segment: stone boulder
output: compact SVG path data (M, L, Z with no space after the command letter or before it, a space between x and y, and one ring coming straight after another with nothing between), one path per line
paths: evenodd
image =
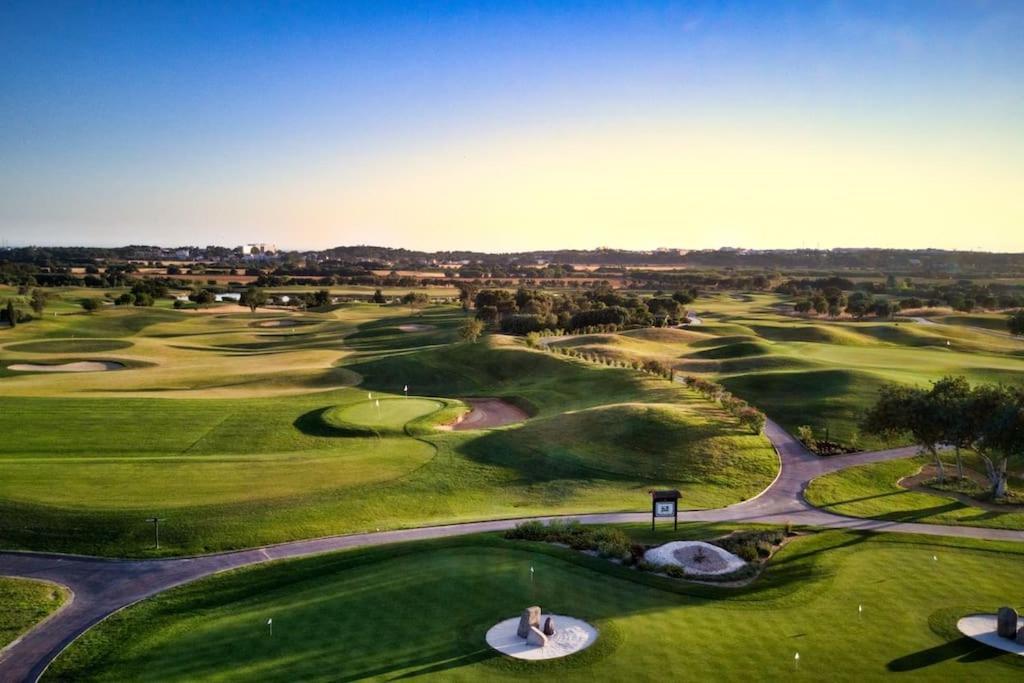
M1011 639L1016 639L1018 628L1018 614L1016 610L1010 607L1001 607L997 613L997 633L999 637Z
M531 626L526 639L528 644L534 646L543 647L547 645L548 639L546 635L541 630L535 626Z
M1024 625L1017 631L1016 638L1016 642L1019 644L1024 645Z
M555 633L555 626L553 618L549 616L546 618L543 629L543 633L547 636L553 636Z
M517 631L518 638L528 638L531 627L540 627L541 609L539 606L532 606L523 610Z

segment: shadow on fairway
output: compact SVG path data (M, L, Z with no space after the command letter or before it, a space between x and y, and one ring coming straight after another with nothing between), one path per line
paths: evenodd
M926 649L892 660L885 666L889 670L895 672L908 672L920 669L951 659L959 659L963 662L983 661L1000 656L1000 652L964 637L940 645Z

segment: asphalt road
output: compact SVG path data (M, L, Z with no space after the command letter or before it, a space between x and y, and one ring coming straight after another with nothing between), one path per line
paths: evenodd
M50 661L78 635L119 609L173 587L223 571L274 560L308 556L337 550L511 529L526 518L519 518L320 538L240 551L185 558L154 560L119 560L38 553L0 552L0 575L49 580L66 586L74 593L70 603L0 653L0 682L36 681ZM892 522L844 517L812 507L803 499L803 490L813 477L865 463L910 457L917 452L913 447L822 458L814 455L774 422L769 421L765 432L779 453L781 466L778 478L756 498L726 508L680 512L679 521L724 521L778 523L873 531L964 537L980 539L1024 541L1024 531ZM585 523L611 523L648 521L650 512L571 515Z

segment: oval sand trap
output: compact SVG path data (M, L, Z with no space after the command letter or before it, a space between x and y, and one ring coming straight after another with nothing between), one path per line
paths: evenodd
M28 372L94 372L120 370L125 368L124 364L111 361L79 361L60 364L32 364L22 363L9 365L8 370Z
M562 615L553 615L543 614L542 621L549 616L554 620L555 634L549 637L547 644L542 647L528 644L525 639L518 637L517 632L520 618L516 617L500 622L487 631L486 642L494 649L503 654L520 659L536 661L563 657L585 649L596 641L598 633L594 627L582 620Z
M269 328L293 327L305 324L309 324L308 322L291 319L276 319L259 322L258 327Z
M472 409L460 421L451 426L453 430L466 430L491 428L528 420L529 415L522 409L502 399L496 398L463 399Z
M681 567L687 575L701 576L729 574L743 568L746 564L741 558L715 545L698 541L675 541L648 550L644 555L644 560L657 565L673 565Z
M435 325L412 323L408 324L403 324L398 326L398 329L403 332L409 333L426 331L435 329Z

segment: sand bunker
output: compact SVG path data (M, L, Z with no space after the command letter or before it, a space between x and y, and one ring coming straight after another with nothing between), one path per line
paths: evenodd
M8 365L8 369L13 371L36 372L91 372L121 370L125 368L124 364L111 361L80 361L60 364L31 364L23 363Z
M435 329L435 325L411 323L409 324L404 324L397 326L400 331L408 333L426 331Z
M464 399L472 410L459 421L450 427L454 430L463 430L493 428L526 420L529 416L525 411L512 404L497 398Z
M277 320L271 320L263 321L258 324L259 327L268 328L290 327L302 324L300 321L289 319L281 319Z
M516 617L500 622L487 631L486 643L503 654L520 659L536 661L563 657L585 649L596 641L598 634L597 630L585 621L562 615L543 615L552 617L556 627L556 633L549 638L547 645L542 647L529 644L517 635L520 617Z
M746 563L739 557L717 546L708 543L696 541L678 541L665 544L647 551L644 556L645 561L659 565L673 565L681 567L689 575L719 575L732 573L744 567Z

